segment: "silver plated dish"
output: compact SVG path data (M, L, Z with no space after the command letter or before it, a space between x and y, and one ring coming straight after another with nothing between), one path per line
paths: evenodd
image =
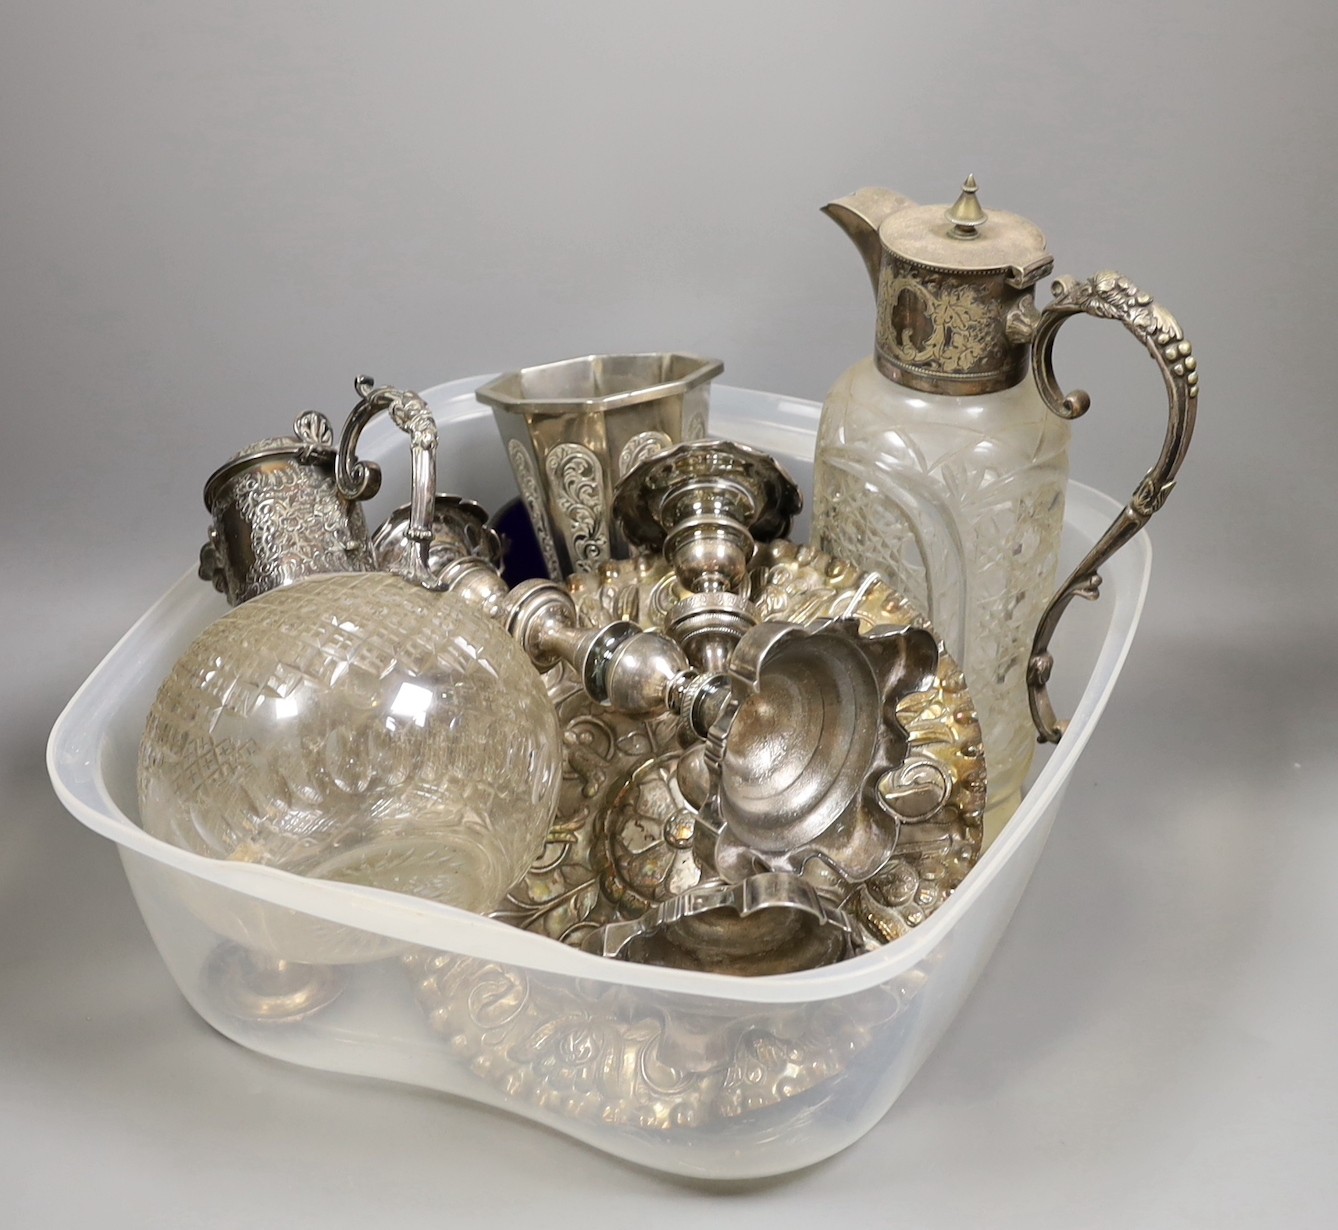
M692 852L699 818L679 792L673 768L684 747L673 715L646 720L619 714L590 700L569 668L559 666L545 677L564 735L564 772L557 816L543 853L492 916L580 947L589 931L611 921L633 919L660 899L697 884L702 871ZM962 673L944 653L934 687L904 697L898 711L912 755L939 765L951 785L945 804L879 874L863 884L845 905L875 942L889 942L924 920L946 899L974 864L981 842L986 777L979 728ZM854 618L864 632L880 626L923 626L924 622L887 584L815 549L779 540L760 546L748 579L749 594L763 618L807 624L826 619ZM641 556L568 579L581 623L595 628L617 617L657 629L686 593L671 567L659 557Z

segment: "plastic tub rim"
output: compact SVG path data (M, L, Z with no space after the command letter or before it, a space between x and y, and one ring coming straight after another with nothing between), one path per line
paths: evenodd
M799 973L752 978L613 962L484 916L392 891L304 878L276 868L224 862L195 854L150 836L111 799L101 767L102 738L113 699L96 697L101 679L116 672L150 626L158 625L166 609L195 595L193 569L149 607L93 670L56 719L47 744L47 766L57 797L78 821L124 849L216 885L319 918L410 943L561 976L652 988L668 993L748 1003L800 1003L850 996L899 976L929 957L1043 817L1070 776L1069 768L1083 750L1105 708L1132 643L1145 600L1151 568L1151 545L1143 532L1106 566L1107 584L1101 601L1110 604L1107 631L1065 737L1054 749L1002 834L945 904L905 937L851 961ZM1070 483L1067 519L1090 519L1097 534L1119 509L1116 501L1079 483ZM472 402L451 420L490 413L472 400L473 391L487 376L453 381L425 392L429 405L468 396ZM719 391L768 402L816 422L819 404L718 385ZM369 455L377 445L374 436L365 442Z

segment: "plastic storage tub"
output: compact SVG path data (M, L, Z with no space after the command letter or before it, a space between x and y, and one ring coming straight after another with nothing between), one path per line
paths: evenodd
M1151 549L1142 534L1105 567L1102 600L1065 622L1056 645L1056 699L1073 720L1061 745L1041 753L1020 810L949 901L908 937L851 961L800 974L748 979L611 962L495 921L417 898L204 858L149 837L136 821L135 768L139 734L159 683L198 630L226 609L220 596L190 575L155 603L91 675L57 721L48 746L49 770L62 803L85 825L116 842L149 931L186 999L213 1028L254 1050L298 1064L421 1085L522 1114L628 1160L668 1172L718 1179L774 1175L813 1163L853 1143L886 1113L955 1016L1005 927L1037 861L1082 750L1106 704L1134 634L1148 581ZM515 491L490 413L472 399L480 378L448 383L425 393L444 429L440 486L495 508ZM719 385L712 392L711 431L774 452L808 489L818 405ZM362 960L339 967L286 967L237 946L237 935L284 935L325 933ZM1070 486L1064 538L1065 567L1090 547L1119 510L1112 500L1077 484ZM403 437L383 419L364 435L363 455L386 461L388 486L408 473ZM272 1020L257 1005L284 1004L293 1009Z

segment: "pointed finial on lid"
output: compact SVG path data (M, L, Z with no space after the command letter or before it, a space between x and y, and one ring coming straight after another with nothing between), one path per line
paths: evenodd
M958 199L946 212L946 217L953 225L953 229L950 233L954 238L969 239L977 237L980 227L987 221L987 215L977 200L977 186L973 173L966 178Z

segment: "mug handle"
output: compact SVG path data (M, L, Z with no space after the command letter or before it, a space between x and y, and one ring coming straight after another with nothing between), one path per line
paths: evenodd
M1119 321L1143 344L1160 368L1168 394L1168 426L1160 456L1136 488L1127 505L1055 594L1037 624L1027 670L1028 699L1039 742L1058 743L1068 724L1058 718L1046 689L1055 663L1048 647L1061 617L1074 597L1097 599L1101 580L1098 569L1141 529L1168 498L1189 447L1196 418L1198 386L1197 362L1176 318L1119 273L1105 270L1084 281L1062 276L1052 284L1053 300L1028 322L1018 322L1029 334L1034 375L1042 398L1053 413L1069 421L1088 411L1092 400L1083 389L1064 394L1055 379L1052 351L1059 329L1069 317L1080 314Z

